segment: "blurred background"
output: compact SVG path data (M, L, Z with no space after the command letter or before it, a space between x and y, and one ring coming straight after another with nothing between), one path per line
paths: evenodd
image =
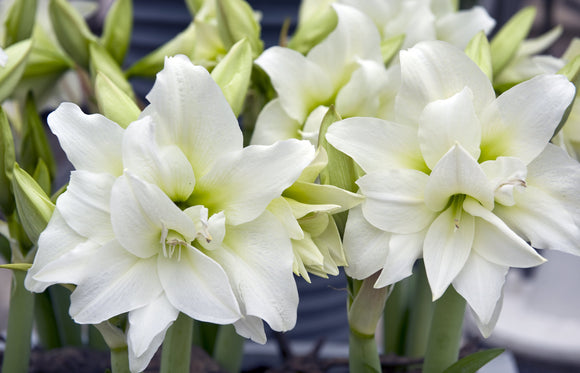
M554 252L544 253L550 261L537 269L525 271L511 269L505 289L504 309L493 335L487 340L481 340L474 324L467 319L466 338L481 346L500 346L509 350L494 365L487 368L486 372L559 373L580 371L580 271L580 258ZM327 357L346 356L348 349L345 278L342 272L338 277L323 279L312 276L312 284L308 284L301 278L296 278L301 292L297 327L284 335L284 342L288 342L294 354L307 354L319 343L321 347L319 354ZM476 4L483 5L497 22L496 30L523 6L534 5L538 12L531 36L537 36L560 24L564 31L559 40L545 53L560 57L573 37L580 37L580 0L484 0L461 2L466 8ZM191 19L183 0L139 0L135 2L133 38L125 65L130 65L176 35L187 27ZM290 36L296 23L300 0L248 0L254 9L262 13L262 36L266 48L278 44L281 27L285 20L291 19ZM252 369L279 359L279 342L272 334L267 346L246 343L247 356L244 365L246 369ZM7 271L0 271L0 330L5 330L10 275ZM91 26L97 30L112 0L101 0L99 10L90 20ZM152 86L153 80L135 79L133 83L137 94L143 98ZM67 180L70 169L64 164L59 170L62 179Z

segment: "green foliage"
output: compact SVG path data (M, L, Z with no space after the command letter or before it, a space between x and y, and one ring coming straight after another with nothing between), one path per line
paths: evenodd
M131 38L133 23L133 5L132 0L116 0L112 5L105 19L103 33L101 37L101 43L104 47L118 64L122 65L127 51L129 47Z
M491 349L477 352L469 355L461 359L446 369L443 373L475 373L482 367L505 351L500 348L494 348L496 349Z

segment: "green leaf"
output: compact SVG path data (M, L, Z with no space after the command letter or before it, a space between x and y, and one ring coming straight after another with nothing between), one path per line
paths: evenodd
M381 44L381 50L383 61L385 65L389 64L392 59L396 56L400 49L405 39L405 34L401 34L382 41Z
M489 42L484 32L482 31L473 37L466 47L465 52L479 67L487 76L493 82L493 72L491 56L491 51Z
M561 74L567 77L569 81L574 82L579 78L580 68L580 54L579 54L570 61L563 67L558 72L558 74Z
M0 68L0 103L11 95L18 84L25 70L27 60L32 48L32 40L28 39L14 44L4 50L9 58L6 64L3 68Z
M110 79L102 72L98 72L95 81L95 93L98 106L101 113L121 126L121 127L126 128L129 124L137 119L141 112L134 100L130 97Z
M12 183L17 209L18 215L24 230L32 242L37 242L40 234L45 228L53 213L55 206L37 182L27 172L22 169L15 162Z
M517 13L499 30L490 43L492 63L493 70L493 74L496 75L503 69L516 54L522 41L526 38L532 26L536 13L536 9L532 6L528 6Z
M443 373L475 373L482 367L505 351L500 348L496 348L492 349L476 352L461 359L446 369Z
M29 94L26 99L24 114L24 119L23 136L20 148L20 162L23 168L29 173L34 173L40 159L49 170L50 180L53 180L56 174L56 165L52 151L50 147L42 121L38 113L33 95Z
M338 18L335 11L331 7L327 7L324 10L313 15L305 21L301 21L298 25L296 31L288 43L288 47L297 51L303 54L305 54L327 37L330 32L335 29L338 22Z
M260 26L250 5L246 2L242 0L215 0L219 35L227 49L231 48L234 44L246 37L251 46L254 57L260 55L263 49L263 43L260 37Z
M251 46L248 40L245 38L235 44L221 61L216 66L211 72L212 77L220 87L232 109L235 115L238 116L242 110L249 86L253 63Z
M133 23L133 5L132 0L116 0L109 10L104 22L104 29L101 38L101 43L118 64L122 65L127 51L129 47L131 38Z
M132 87L126 78L118 64L112 56L107 51L104 47L95 42L91 42L89 47L90 53L90 71L93 83L98 73L101 72L105 75L130 98L134 99L135 96Z
M10 269L11 270L28 271L28 269L33 265L30 263L9 263L11 264L6 264L0 265L0 268Z
M127 70L125 74L128 77L136 76L149 77L154 77L158 72L162 70L164 66L165 56L172 56L178 54L182 54L189 55L195 46L195 36L196 34L194 21L187 28L171 40L138 61Z
M11 190L11 183L13 172L13 167L15 160L15 151L12 133L8 119L2 107L0 105L0 208L6 217L14 211L14 199Z
M74 62L60 50L48 36L42 27L39 26L35 28L33 35L34 42L23 74L23 79L34 78L46 78L46 76L52 74L59 75L70 68L74 68Z
M328 166L320 173L320 180L322 184L326 184L333 185L351 192L355 192L359 187L354 183L358 178L353 159L341 152L327 142L325 136L329 126L333 123L340 120L342 120L332 105L323 118L319 135L319 146L326 150L328 157Z
M8 12L8 14L4 23L5 28L4 43L5 48L17 42L30 38L34 27L37 5L37 0L17 0L19 1L14 1Z
M85 68L88 68L89 60L89 45L91 41L96 41L96 37L92 34L83 18L67 0L51 0L49 6L49 14L54 31L61 46L76 63Z
M51 191L51 179L50 172L45 162L40 158L32 176L46 194L49 195Z

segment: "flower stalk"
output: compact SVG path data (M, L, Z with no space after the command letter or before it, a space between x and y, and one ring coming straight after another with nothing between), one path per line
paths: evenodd
M193 320L185 314L180 313L176 320L168 330L163 343L161 366L160 373L188 373L190 369L191 352L193 333Z
M432 323L429 335L423 369L423 373L434 373L441 372L458 360L462 331L462 327L466 303L465 299L458 294L451 285L435 303Z
M111 369L112 373L130 373L128 357L128 350L127 346L123 346L115 348L111 348Z
M237 334L233 325L223 325L219 327L214 349L213 357L224 370L230 373L235 373L240 371L243 358L243 354L244 338Z

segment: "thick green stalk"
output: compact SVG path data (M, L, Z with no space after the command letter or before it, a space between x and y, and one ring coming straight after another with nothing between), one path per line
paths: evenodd
M383 317L383 342L384 340L383 351L386 354L393 353L399 355L403 355L405 325L407 320L407 303L410 281L406 279L395 284L393 289L386 302Z
M48 291L44 291L46 292L34 294L35 300L35 308L34 306L36 331L41 345L44 349L52 349L62 347L62 345L59 334L57 323L55 319L51 301Z
M59 332L61 342L63 346L82 346L81 331L81 326L73 321L69 313L70 303L70 297L71 291L63 286L57 285L48 288L47 290L50 296L55 317Z
M466 303L464 299L454 290L450 285L446 292L435 303L432 323L430 329L423 370L424 373L440 373L458 360L462 331L462 327Z
M378 348L375 339L374 335L364 335L356 332L351 329L349 336L349 371L352 373L380 373L382 370L378 352Z
M407 333L405 351L405 356L412 357L423 357L425 354L433 312L433 306L432 297L423 262L419 261L416 267L415 280L413 283L414 288L412 293L410 312Z
M243 357L244 338L237 334L233 325L221 325L219 329L213 355L214 359L220 364L220 366L230 373L235 373L240 371Z
M26 276L26 272L15 270L13 273L13 279L8 320L7 333L7 337L2 366L2 372L19 373L27 373L28 369L30 352L31 335L34 317L34 295L26 290L24 286L24 280Z
M112 373L130 373L128 358L128 350L127 346L122 346L124 347L111 348L111 367Z
M193 320L181 312L176 320L166 333L165 339L163 345L161 367L160 373L189 373L192 347L193 329Z
M360 287L352 293L353 299L348 311L348 317L350 330L349 343L349 364L350 372L356 373L381 372L381 366L379 356L379 352L374 338L377 324L383 313L385 304L389 291L389 287L377 288L373 287L379 275L379 271L371 276L363 280ZM356 281L352 283L358 285Z

